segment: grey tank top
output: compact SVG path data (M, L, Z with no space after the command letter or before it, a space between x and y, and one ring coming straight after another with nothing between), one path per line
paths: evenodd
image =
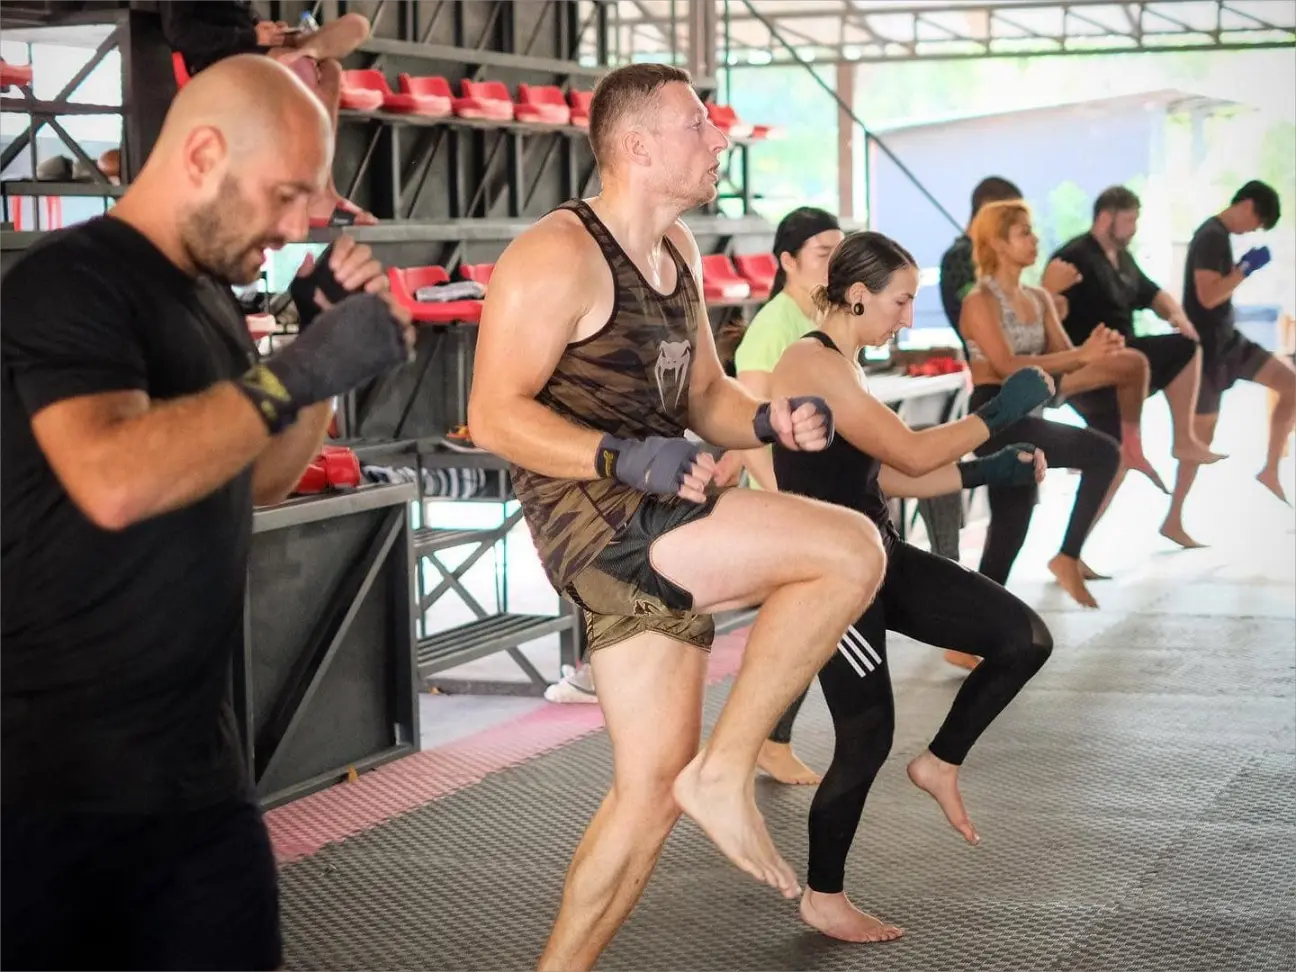
M981 285L994 296L1000 309L1001 326L1012 353L1016 355L1043 355L1047 349L1047 337L1044 325L1044 309L1040 306L1036 293L1032 290L1026 291L1036 308L1037 314L1036 320L1032 322L1023 321L1016 312L1011 301L993 278L982 278ZM967 340L968 355L973 360L987 360L975 341Z

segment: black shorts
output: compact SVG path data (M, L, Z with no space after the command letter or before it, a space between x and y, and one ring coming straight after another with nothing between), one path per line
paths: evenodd
M1253 380L1259 371L1272 355L1268 350L1240 333L1234 331L1218 349L1204 350L1203 373L1196 412L1200 415L1214 415L1218 413L1223 393L1239 380Z
M163 815L52 813L5 807L0 816L2 859L0 963L4 969L173 969L270 970L282 965L275 861L260 811L253 802L240 800L196 811Z
M1149 397L1165 389L1191 362L1198 347L1196 342L1179 333L1126 338L1126 347L1139 351L1147 358L1149 365ZM1085 421L1089 427L1112 436L1118 442L1122 440L1121 423L1115 387L1105 387L1071 396L1066 400Z
M712 616L693 612L693 595L653 569L649 553L653 541L680 527L710 515L719 497L716 493L701 504L674 498L646 497L629 520L588 566L579 572L566 589L567 596L584 610L588 652L609 646L649 630L709 650L715 634Z

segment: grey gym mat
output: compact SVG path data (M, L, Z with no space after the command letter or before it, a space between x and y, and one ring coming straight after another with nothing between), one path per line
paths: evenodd
M894 638L898 715L895 748L871 795L848 868L847 889L857 904L907 928L907 937L892 944L860 946L829 941L799 923L795 907L733 869L688 821L676 828L640 903L599 964L603 969L863 969L1288 970L1296 966L1296 626L1288 608L1262 600L1250 616L1229 617L1220 598L1178 589L1150 591L1101 612L1056 611L1045 614L1059 644L1048 664L974 749L963 773L964 799L984 841L972 849L948 826L932 801L907 783L903 764L925 746L961 682L936 651ZM281 875L287 965L294 969L501 969L534 967L556 909L569 857L610 778L610 753L600 732L284 868ZM813 792L761 782L757 793L775 841L804 876L807 809ZM795 748L812 766L826 767L833 746L830 722L816 687L795 726ZM708 692L708 727L719 711L728 683Z

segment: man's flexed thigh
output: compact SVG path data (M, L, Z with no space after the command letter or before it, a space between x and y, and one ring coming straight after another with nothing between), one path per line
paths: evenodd
M858 592L860 611L871 601L885 571L886 555L878 529L867 517L846 508L788 494L734 489L721 495L711 515L686 524L655 539L650 549L650 562L656 572L692 595L694 612L711 613L761 604L775 591L788 585L828 578L845 590Z

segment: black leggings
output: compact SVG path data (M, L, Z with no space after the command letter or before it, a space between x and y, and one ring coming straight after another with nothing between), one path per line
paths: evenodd
M873 604L845 634L836 652L818 675L833 721L836 738L832 762L813 799L809 820L809 888L827 894L843 890L844 867L871 784L889 754L896 722L886 651L886 631L895 631L931 645L977 655L984 659L965 679L944 722L928 749L947 763L961 764L976 740L1050 656L1053 640L1043 621L1019 599L986 578L948 559L898 541L890 552L884 583Z
M1049 468L1079 469L1081 476L1070 519L1060 550L1066 556L1078 558L1120 464L1120 445L1110 436L1090 428L1082 428L1029 416L998 432L975 451L979 455L986 455L1013 443L1030 444L1044 450ZM1016 557L1024 542L1038 497L1038 486L987 486L991 517L979 571L1000 585L1006 582ZM974 410L997 395L1000 389L998 385L977 385L973 391L968 409Z
M932 552L956 561L960 559L960 533L963 517L963 496L961 492L918 500L918 511L926 525ZM804 691L787 709L768 738L772 742L790 744L794 722L807 695Z

